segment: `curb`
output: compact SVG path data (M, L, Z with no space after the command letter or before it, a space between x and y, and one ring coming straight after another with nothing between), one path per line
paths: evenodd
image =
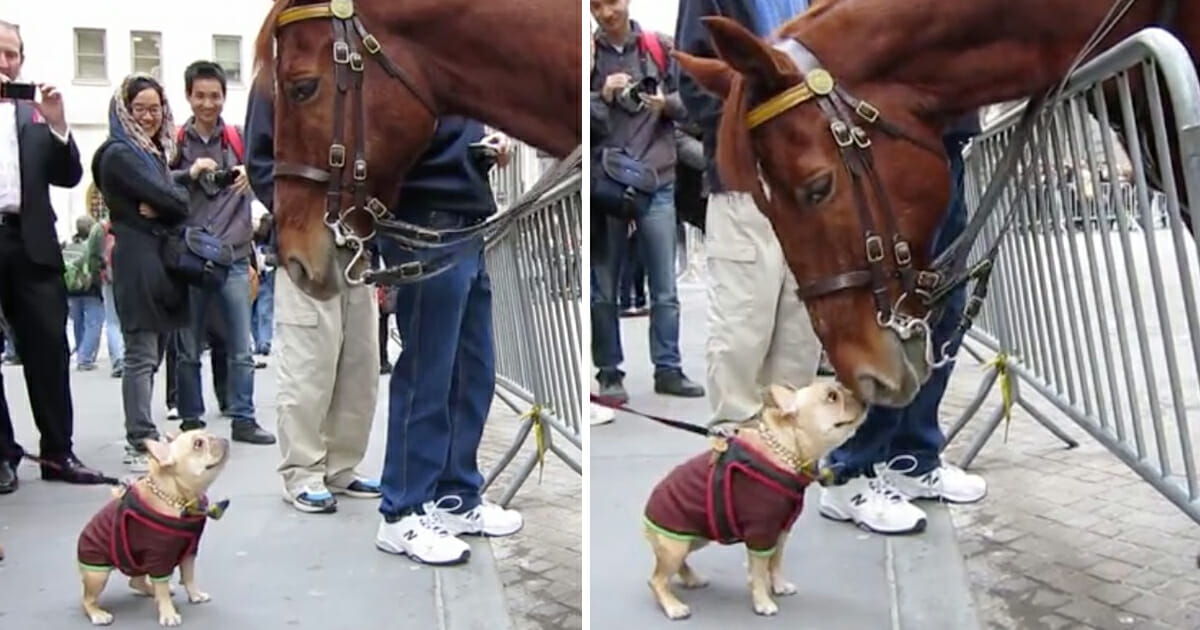
M509 613L491 544L487 538L463 537L471 545L471 558L466 566L435 569L434 584L435 609L437 613L436 626L437 630L514 630L515 626Z
M931 503L924 507L928 517L926 530L922 535L889 537L887 541L887 564L889 587L892 592L892 630L981 630L977 607L972 594L963 556L958 545L957 534L946 506Z

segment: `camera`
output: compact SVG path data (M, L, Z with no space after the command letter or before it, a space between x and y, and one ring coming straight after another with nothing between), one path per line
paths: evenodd
M645 106L640 97L643 95L652 95L656 93L658 89L658 81L653 77L645 77L638 81L630 83L617 94L614 101L623 109L632 114L640 112Z
M33 101L36 97L36 85L29 83L5 82L0 85L0 99L8 99Z
M219 194L222 190L232 185L236 180L237 176L237 172L231 169L223 169L219 170L212 170L201 173L197 183L208 197L214 197Z

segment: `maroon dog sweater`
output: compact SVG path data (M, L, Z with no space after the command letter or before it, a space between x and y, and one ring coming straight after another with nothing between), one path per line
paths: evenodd
M207 519L204 514L173 517L152 511L139 496L136 487L129 487L122 497L111 500L91 519L81 533L77 544L77 560L85 569L102 570L116 569L129 576L147 575L153 580L168 580L184 556L197 554L199 541Z
M655 486L646 504L644 516L648 525L667 536L683 539L704 539L726 544L742 542L753 552L763 554L773 551L781 533L791 528L803 509L804 490L814 478L779 467L744 441L735 437L727 440L728 448L715 455L711 450L697 455L675 468Z

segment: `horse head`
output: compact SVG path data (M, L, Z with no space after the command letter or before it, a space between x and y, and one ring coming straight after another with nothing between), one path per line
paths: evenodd
M684 71L724 101L717 141L719 175L728 190L749 192L773 226L817 334L840 380L868 403L900 407L911 401L932 371L937 349L931 350L927 317L939 276L927 269L933 237L949 202L949 167L940 138L944 122L916 111L914 93L896 85L857 80L846 86L797 40L784 38L772 46L730 19L705 18L718 58L710 59L674 52Z
M385 16L368 15L350 0L310 3L277 0L258 37L258 78L264 90L275 92L275 208L279 260L300 290L320 299L332 298L346 282L362 274L365 256L349 257L374 235L375 221L388 213L387 204L395 200L401 175L416 161L433 136L436 120L428 81L414 52L402 39L369 32L365 25ZM337 246L349 244L349 251Z

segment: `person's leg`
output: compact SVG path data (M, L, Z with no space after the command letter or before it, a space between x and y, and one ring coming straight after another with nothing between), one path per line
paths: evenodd
M282 458L277 469L283 480L285 499L297 509L306 512L333 512L336 508L336 501L323 482L328 455L321 428L328 414L336 380L342 322L337 307L304 294L286 274L281 274L277 283L278 299L276 352L277 380L276 406L278 442ZM377 375L372 375L371 382L377 382Z
M644 312L648 305L647 292L647 285L648 279L645 265L643 261L642 248L637 242L639 233L635 232L629 245L630 249L630 254L628 258L630 268L629 272L632 302L631 306L639 312Z
M332 492L360 498L380 497L380 481L359 475L356 469L365 456L376 410L380 367L376 360L381 354L378 346L382 339L371 330L371 321L387 320L380 316L373 286L347 287L340 297L341 311L340 329L336 335L341 341L341 353L337 364L332 398L323 431L326 439L325 483Z
M223 415L228 415L229 391L229 364L227 347L228 343L228 329L223 310L217 307L217 301L211 303L208 315L208 324L206 332L210 356L210 365L212 373L212 384L219 411Z
M634 293L633 276L637 254L637 232L635 231L626 238L626 255L621 259L618 274L618 308L621 313L630 313L634 307Z
M129 467L131 472L146 472L148 468L147 450L143 440L159 438L159 432L152 418L151 403L153 388L153 378L157 368L161 335L155 332L125 332L126 364L122 379L122 398L125 420L126 454L124 461Z
M82 340L77 351L77 362L85 369L94 369L104 323L104 306L102 298L97 295L89 295L81 298L84 324Z
M71 352L76 354L76 360L78 363L78 350L83 334L84 323L82 302L80 296L67 296L67 308L68 320L72 327L72 338L69 347Z
M218 294L228 333L227 343L228 369L228 415L231 419L231 436L233 440L254 444L275 444L274 436L260 427L255 419L254 392L255 365L250 346L249 320L250 316L249 273L248 259L234 262L223 286Z
M465 561L469 556L469 545L447 534L437 516L425 516L433 507L437 483L447 465L451 442L450 422L448 405L453 369L471 277L471 265L460 263L441 274L417 283L400 285L397 292L396 317L404 347L394 366L390 382L387 439L381 486L382 498L379 509L384 519L377 534L376 546L385 551L408 554L424 562L453 564ZM391 265L410 260L387 242L380 247Z
M907 460L910 465L898 467L907 474L889 474L888 479L909 498L937 498L956 503L969 503L981 500L987 493L987 482L980 476L967 473L957 467L940 462L940 453L946 442L939 423L939 408L955 364L951 363L934 372L909 407L909 411L889 446L888 461ZM940 254L964 231L967 221L963 183L963 162L961 152L967 140L949 137L943 141L950 159L952 183L950 206L932 248L932 255ZM958 325L965 306L967 290L965 285L958 288L947 297L946 307L932 328L933 347L939 349L948 341L953 342L947 350L948 357L957 354L961 339L951 339Z
M271 269L261 273L258 297L256 301L256 310L259 316L258 320L257 351L265 356L270 354L273 346L274 326L274 311L275 283L276 269Z
M124 342L123 335L120 329L120 319L116 311L115 302L111 283L104 283L102 287L102 299L104 303L105 319L104 333L107 345L113 377L119 378L123 370Z
M178 414L181 419L181 430L187 430L206 426L203 420L205 409L202 392L201 362L202 346L206 332L209 301L217 298L214 293L194 287L189 287L190 292L189 305L190 314L188 324L174 333L176 350L176 368L174 378Z
M168 420L179 420L178 401L178 364L179 360L178 349L180 343L178 331L162 334L165 351L160 350L160 354L165 354L165 398Z
M617 299L619 264L625 254L626 237L628 228L625 222L605 217L606 233L597 237L606 239L607 243L601 248L592 248L590 271L592 275L591 296L592 358L598 373L599 395L619 403L627 402L628 396L623 385L623 372L618 368L623 360Z
M679 329L680 311L675 270L675 257L677 240L673 185L669 184L657 191L647 212L638 219L640 258L646 269L650 288L650 312L649 343L651 359L655 367L654 377L656 393L686 397L704 397L704 388L686 377L682 371L679 344Z
M768 221L757 208L749 195L734 193L712 195L708 205L705 251L708 269L708 337L706 346L708 399L713 412L711 424L749 419L757 414L763 405L759 380L776 325L775 316L782 284L763 277L761 262L765 248L763 238L774 238Z
M770 259L772 263L763 266L774 270L770 274L772 278L782 277L783 284L777 300L774 332L765 358L761 381L764 385L780 384L798 388L807 386L815 380L821 357L821 345L813 329L807 308L797 295L798 286L783 257L782 248L777 247L772 251L764 251L764 257Z
M390 373L391 369L391 365L388 355L388 314L380 312L377 318L378 356L380 369L380 373Z
M478 466L478 450L493 398L495 385L495 362L492 317L492 291L483 250L472 262L476 271L470 285L461 328L450 395L451 440L448 464L438 482L436 494L440 506L449 498L452 505L444 505L447 512L443 518L450 533L496 536L512 535L523 527L523 519L520 513L483 500L480 494L483 478ZM453 505L456 496L458 505Z

